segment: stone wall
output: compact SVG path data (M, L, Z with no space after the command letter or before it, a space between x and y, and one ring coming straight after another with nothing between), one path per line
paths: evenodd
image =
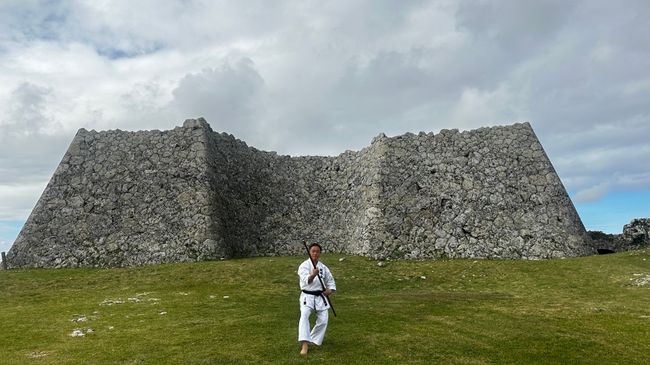
M175 261L193 261L222 256L212 218L213 204L208 197L212 194L208 180L205 146L205 132L201 129L177 128L167 132L153 131L130 132L116 131L99 132L79 130L8 254L8 261L12 267L127 266Z
M279 156L272 152L259 151L228 135L213 133L208 153L212 186L217 196L217 211L215 215L219 221L229 256L302 254L302 241L316 240L327 243L328 249L341 252L360 252L357 247L364 236L368 236L369 225L365 213L370 204L368 194L371 179L376 174L378 157L373 146L358 152L347 152L337 157L321 157L309 156L299 157Z
M444 130L438 134L405 135L393 138L381 138L387 149L382 167L378 211L382 218L381 238L374 244L382 251L397 257L417 258L458 257L547 258L587 254L591 252L585 245L585 230L565 190L529 124L517 124L507 127L494 127L459 133L455 130Z
M184 126L170 131L122 132L89 132L80 130L7 256L11 267L124 266L245 256L302 254L302 241L320 241L330 251L364 255L376 258L549 258L590 254L594 252L575 209L529 123L463 132L444 130L437 134L410 134L389 138L380 134L362 151L348 151L336 157L303 156L293 157L258 150L225 133L215 133L203 119L185 121Z

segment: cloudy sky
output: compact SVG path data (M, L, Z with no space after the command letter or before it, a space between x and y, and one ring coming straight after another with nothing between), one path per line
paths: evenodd
M380 131L389 135L449 128L466 129L530 121L588 229L616 233L634 217L650 217L650 2L644 0L444 1L371 0L295 1L105 0L0 0L0 250L7 251L46 185L78 128L135 130L172 128L188 118L205 117L215 131L226 131L260 149L295 155L333 155L367 146Z

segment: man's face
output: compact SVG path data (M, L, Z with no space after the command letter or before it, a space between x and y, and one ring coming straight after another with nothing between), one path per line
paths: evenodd
M314 261L318 261L321 253L320 248L317 246L312 246L309 251L310 252L310 256Z

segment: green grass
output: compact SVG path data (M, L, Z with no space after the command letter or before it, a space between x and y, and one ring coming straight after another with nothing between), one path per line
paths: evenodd
M330 316L330 325L323 346L312 349L306 358L300 356L296 325L299 317L297 268L303 257L256 258L123 269L0 270L0 364L10 364L388 364L650 364L650 284L636 286L634 281L650 275L650 249L612 255L545 261L473 260L429 261L392 261L381 267L366 258L324 255L322 259L333 270L339 290L333 301L339 317ZM74 329L94 330L82 337L70 337ZM83 322L73 322L82 316L88 319Z

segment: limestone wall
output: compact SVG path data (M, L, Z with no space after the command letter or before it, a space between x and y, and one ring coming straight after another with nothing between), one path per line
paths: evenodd
M123 132L119 131L95 132L79 131L8 255L11 267L122 266L258 255L302 254L302 241L322 242L328 250L384 258L445 258L449 257L544 258L593 254L583 226L565 190L528 123L463 132L444 130L437 134L411 134L390 138L380 135L361 151L348 151L336 157L303 156L293 157L257 150L230 135L213 131L203 119L186 121L183 126L170 131Z
M152 131L130 132L117 131L97 132L80 129L8 254L8 261L12 267L127 266L155 263L208 259L222 255L215 244L218 240L212 222L212 204L208 199L211 193L208 181L204 131L200 129L178 128L171 131Z
M453 257L546 258L590 254L591 250L585 244L585 230L563 186L529 124L517 124L513 126L486 128L460 133L454 130L444 130L439 134L407 135L385 139L388 151L383 167L379 201L382 214L383 234L376 245L398 257L416 258L423 257Z
M217 212L215 216L220 221L221 233L230 256L302 254L302 241L316 240L327 243L328 249L341 252L361 252L359 245L363 237L368 235L369 225L365 213L369 205L369 183L377 170L376 150L372 146L359 152L348 152L336 157L321 157L311 156L299 157L279 156L274 153L259 151L228 135L214 133L211 139L209 155L212 186L217 196Z

